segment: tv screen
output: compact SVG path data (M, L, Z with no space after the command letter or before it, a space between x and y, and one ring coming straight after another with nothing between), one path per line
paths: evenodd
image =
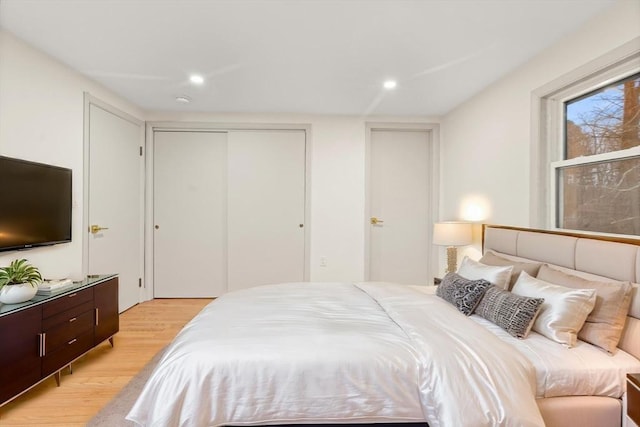
M0 251L6 251L67 242L71 242L72 210L72 173L71 169L0 156Z

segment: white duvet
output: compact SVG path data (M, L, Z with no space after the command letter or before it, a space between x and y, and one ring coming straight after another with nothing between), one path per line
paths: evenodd
M533 364L536 372L537 384L537 397L580 396L606 396L620 399L626 390L626 373L631 372L640 372L640 361L632 356L619 349L615 355L611 355L602 350L586 342L578 341L573 348L568 348L553 341L535 332L531 332L527 339L521 340L512 337L501 328L484 319L474 315L470 318L515 348L527 357Z
M536 398L544 398L566 396L602 396L621 398L626 390L626 373L631 372L640 372L640 360L619 349L613 356L594 345L578 340L574 348L567 348L533 331L524 339L517 339L508 334L504 329L477 315L473 315L468 318L474 321L523 354L533 364L536 374ZM412 286L418 292L435 295L436 286Z
M264 286L227 294L213 302L186 326L166 351L127 418L142 426L202 426L303 423L428 422L430 426L544 426L535 401L536 376L531 363L520 353L440 299L401 285L373 284L298 283Z

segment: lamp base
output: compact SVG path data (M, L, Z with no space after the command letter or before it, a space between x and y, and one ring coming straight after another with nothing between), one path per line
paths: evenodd
M457 248L453 246L449 246L451 247L447 247L447 268L446 273L456 272L457 270Z

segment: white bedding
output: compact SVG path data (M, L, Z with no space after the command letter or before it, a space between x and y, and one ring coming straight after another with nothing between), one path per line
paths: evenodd
M626 373L631 372L640 372L640 360L619 349L614 355L610 355L604 351L590 344L580 341L572 348L567 348L533 331L524 341L516 339L494 324L474 314L471 318L506 342L514 346L530 360L535 367L537 380L536 393L537 397L552 397L576 395L597 396L606 396L620 399L625 391L626 383Z
M527 338L522 340L513 337L497 325L477 315L473 315L469 317L507 343L515 347L533 363L536 373L536 394L537 398L565 396L603 396L621 398L626 390L626 374L630 372L640 372L640 361L631 355L619 349L615 354L611 355L592 345L578 340L576 347L568 348L549 339L535 332L531 332ZM417 291L431 295L435 294L435 286L411 286Z
M524 356L442 300L400 285L300 283L263 286L225 295L206 307L176 338L151 376L127 418L141 425L203 426L325 422L342 423L429 421L430 426L544 426L535 401L535 374L532 365Z

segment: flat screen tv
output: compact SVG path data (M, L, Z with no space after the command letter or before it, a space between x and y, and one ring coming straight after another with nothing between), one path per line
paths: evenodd
M0 156L0 251L16 250L62 243L71 241L72 215L72 170L60 167Z

